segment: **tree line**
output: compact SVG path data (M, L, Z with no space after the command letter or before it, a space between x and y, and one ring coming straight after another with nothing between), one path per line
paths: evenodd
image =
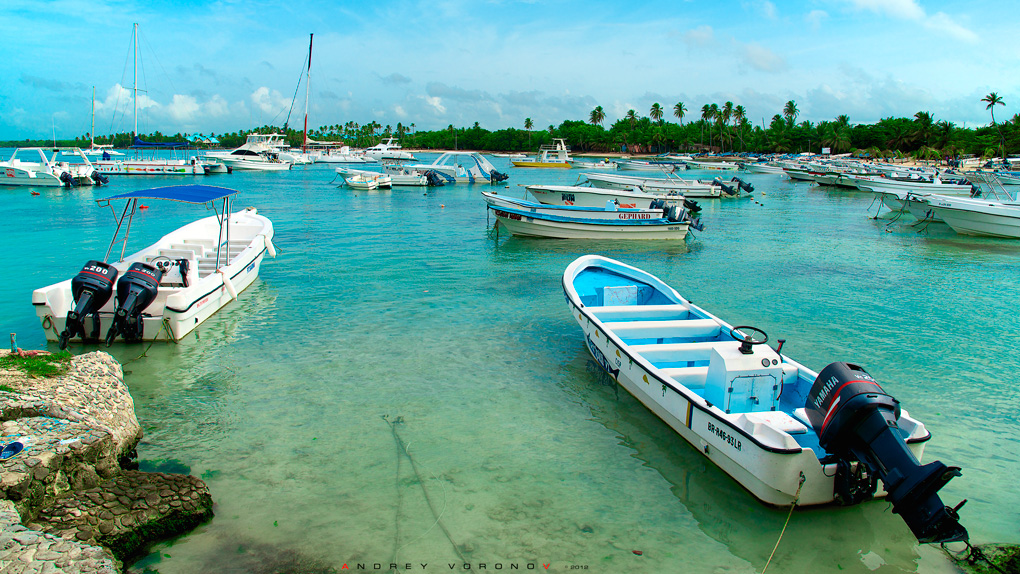
M834 154L850 153L872 157L914 157L920 159L941 159L966 155L993 157L1020 153L1020 113L1000 124L994 117L995 108L1006 104L994 91L981 99L991 116L992 124L971 128L960 127L947 120L936 120L932 113L920 110L911 118L886 117L875 123L853 124L847 114L821 122L797 121L800 113L793 99L767 122L753 123L743 107L732 102L705 104L694 117L682 101L672 106L671 115L677 122L667 120L667 108L655 102L645 117L632 109L606 128L606 115L601 105L591 110L587 121L571 120L536 130L532 118L525 118L522 129L511 127L490 132L475 122L470 128L450 125L442 129L417 131L415 124L382 125L374 121L364 124L353 121L309 129L309 140L335 142L357 148L371 146L390 136L399 139L404 147L418 149L466 149L484 151L533 152L557 138L564 138L575 152L586 153L628 152L633 153L695 152L738 153L820 153L824 147ZM283 133L291 147L301 147L305 134L288 126L267 126L216 135L222 147L230 148L242 145L249 133ZM95 143L127 148L132 142L132 133L120 133L95 137ZM141 138L151 142L184 141L189 134L164 135L157 131ZM57 141L58 145L87 147L90 137L86 134L71 141ZM51 140L4 142L8 146L50 146Z

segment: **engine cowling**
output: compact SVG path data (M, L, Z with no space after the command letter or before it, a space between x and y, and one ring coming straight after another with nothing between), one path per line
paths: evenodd
M117 306L113 322L106 336L106 343L109 347L119 333L125 340L138 340L142 338L143 332L143 325L140 319L141 314L155 299L158 292L158 286L164 272L157 267L141 262L133 263L117 283Z
M75 302L73 307L67 314L64 331L59 335L58 344L60 349L65 349L70 338L79 336L84 340L88 338L99 339L99 322L98 311L110 300L118 274L117 269L101 261L91 260L86 263L82 269L71 281L72 296ZM93 329L91 335L86 334L84 324L85 318L91 314L93 318Z
M938 460L922 466L909 449L898 426L900 411L899 402L884 391L875 379L862 368L849 363L837 362L829 365L820 372L808 395L805 407L809 421L818 435L821 447L845 463L857 462L866 466L870 472L881 478L894 512L901 515L919 541L929 543L941 543L968 539L967 531L959 522L956 510L943 504L937 493L950 479L961 475L959 467L948 467Z

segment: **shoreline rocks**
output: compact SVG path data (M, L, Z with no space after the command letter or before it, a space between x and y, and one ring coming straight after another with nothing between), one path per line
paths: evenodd
M4 572L39 571L62 572L120 572L123 562L143 553L149 544L187 531L212 517L212 498L205 483L193 476L123 470L130 466L142 434L120 365L107 353L95 352L72 357L64 374L47 378L31 378L18 370L0 370L0 392L0 447L18 441L25 449L0 463L0 563L5 564ZM52 562L52 568L38 562Z

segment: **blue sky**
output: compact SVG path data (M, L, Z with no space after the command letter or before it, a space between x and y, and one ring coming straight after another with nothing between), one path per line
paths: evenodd
M1015 28L1020 9L1013 0L775 0L607 2L478 0L319 2L307 0L145 0L2 0L0 10L0 59L6 64L0 88L0 139L80 135L89 131L92 87L96 88L96 133L131 131L131 29L136 21L140 29L139 132L223 133L268 124L281 125L286 118L307 56L309 33L314 33L309 126L376 121L383 125L414 124L419 130L478 124L487 129L522 128L526 116L542 127L568 119L585 120L596 105L604 107L607 126L633 109L644 116L655 101L670 111L681 100L694 118L706 102L744 104L750 120L767 123L792 98L800 110L799 120L822 121L846 113L853 123L870 123L889 116L911 117L918 111L932 112L936 119L972 126L991 122L981 98L995 90L1007 105L996 109L997 121L1020 113L1020 35ZM300 127L304 112L304 85L300 86L290 123Z

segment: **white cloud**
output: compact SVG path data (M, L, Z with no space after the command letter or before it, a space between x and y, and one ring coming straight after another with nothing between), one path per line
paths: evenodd
M425 99L426 103L436 112L441 115L446 113L447 109L442 104L441 98L437 97L426 96Z
M407 113L401 105L396 105L393 107L393 111L396 116L400 118L404 118L409 117Z
M756 0L749 2L744 2L745 9L750 9L758 12L766 18L770 20L775 20L777 17L777 12L775 4L768 0Z
M166 109L172 119L185 122L194 121L200 110L200 107L195 97L185 95L175 94L171 102Z
M703 48L712 45L715 41L714 32L711 26L705 25L689 30L683 34L683 40L690 48Z
M250 99L253 105L265 113L277 113L281 110L289 107L290 101L286 99L277 91L263 86L258 88L250 95Z
M812 26L812 29L817 30L821 27L822 22L828 18L828 13L822 10L813 10L804 17L807 23Z
M972 43L976 43L979 40L977 34L958 23L949 16L941 11L924 20L925 27L934 30L944 32L960 40Z
M779 72L786 69L786 62L784 58L778 55L768 48L752 42L743 46L741 53L744 62L756 70L767 72Z
M954 38L971 43L975 43L979 40L977 34L964 26L945 13L939 12L929 16L916 0L844 0L858 10L867 10L877 14L920 23L927 29L946 34Z

